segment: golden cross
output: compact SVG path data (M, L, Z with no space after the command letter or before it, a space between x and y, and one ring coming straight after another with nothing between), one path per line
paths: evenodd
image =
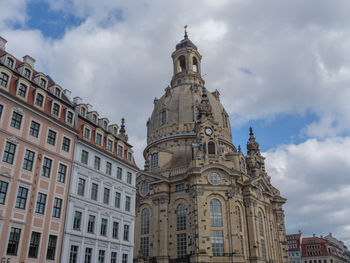
M185 31L184 31L186 35L187 33L187 27L189 26L185 25L185 27L184 25Z

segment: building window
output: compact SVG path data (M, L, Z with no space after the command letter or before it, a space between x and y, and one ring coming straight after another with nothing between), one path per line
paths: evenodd
M63 164L60 163L59 166L58 174L57 179L58 182L65 183L66 174L67 170L67 166Z
M70 253L69 262L70 263L77 263L78 251L78 246L74 245L71 245Z
M263 239L262 238L260 244L261 242L261 248L262 256L265 260L266 258L266 253L265 240Z
M3 157L3 161L10 164L13 164L14 160L15 153L16 149L16 144L14 144L10 142L6 142L6 145Z
M104 218L102 218L101 221L100 235L103 236L107 236L107 230L108 220Z
M260 236L264 236L263 221L262 215L261 212L258 212L258 220L259 232Z
M149 257L149 237L141 237L140 242L140 247L143 252L144 258L144 259L148 259L146 258Z
M111 238L118 239L119 231L119 223L117 222L113 222L112 236L113 237Z
M46 157L45 156L42 168L42 176L49 177L50 177L52 162L52 160Z
M117 263L117 252L111 252L111 263Z
M132 153L128 152L127 153L127 158L130 163L132 160Z
M57 133L54 131L49 129L48 133L47 142L49 144L54 146L56 141L56 137Z
M105 263L105 250L99 250L99 252L98 263Z
M54 103L53 106L52 110L52 114L57 115L55 116L59 116L59 114L60 106L56 103Z
M49 260L55 260L56 247L57 243L57 236L53 235L49 235L49 237L47 251L46 259Z
M40 124L34 121L31 121L31 124L29 134L34 137L38 138L40 128Z
M106 174L111 175L112 169L112 164L110 162L106 162Z
M150 217L150 213L148 208L144 208L141 213L141 235L145 234L149 234L149 229Z
M73 230L77 230L80 231L81 224L82 214L81 212L77 211L75 211L73 223Z
M215 146L214 142L210 141L208 143L208 154L215 154Z
M3 105L0 104L0 119L1 119L3 111Z
M96 217L93 215L89 215L88 225L87 232L90 233L94 233L95 229L95 221Z
M243 228L242 227L242 221L240 208L237 206L236 209L237 221L237 225L240 232L242 232Z
M25 155L23 165L23 169L30 171L32 171L33 164L34 160L35 153L34 152L27 149L25 153Z
M44 102L44 96L42 94L38 93L36 95L35 104L40 107L42 107Z
M93 116L93 123L95 123L96 125L97 121L97 117L94 113Z
M240 239L241 252L244 258L245 251L244 253L244 245L243 241L243 237L241 234Z
M84 196L85 190L85 181L86 183L85 179L80 178L79 177L78 182L77 194L81 196Z
M122 180L122 168L121 167L117 167L117 179Z
M107 130L107 122L105 121L104 120L103 125L105 130Z
M153 153L151 156L151 168L159 167L158 166L158 158L159 160L158 155L158 151L157 153Z
M176 185L176 192L183 191L185 188L183 183L181 184Z
M84 128L84 135L83 135L86 139L90 139L90 129L86 128Z
M6 88L7 88L7 84L9 79L9 76L6 74L2 72L0 74L0 85Z
M40 81L39 85L43 88L47 87L46 86L46 80L45 80L41 78Z
M110 194L110 189L106 188L104 188L104 192L103 203L108 205L109 204Z
M127 182L128 184L132 184L132 173L131 172L127 172Z
M18 89L17 94L22 97L26 97L27 87L27 86L21 83L20 82Z
M31 258L37 258L38 256L39 247L40 243L41 233L32 231L34 232L32 232L30 243L29 246L28 257Z
M62 148L63 151L69 152L70 148L70 146L71 140L69 138L63 137Z
M24 71L24 77L28 78L29 79L30 79L31 71L25 68Z
M187 246L186 233L181 233L183 234L177 234L177 252L178 258L184 258L187 253Z
M98 193L98 184L94 183L92 183L91 192L91 199L95 201L97 201Z
M46 199L47 195L42 193L38 193L36 207L35 212L38 213L43 214L45 213Z
M7 66L12 69L13 68L14 60L8 57L6 63Z
M166 110L162 111L161 120L161 125L165 125L166 123L166 111L164 111Z
M119 145L118 144L117 150L117 154L122 157L123 155L123 147Z
M5 204L6 198L8 187L8 183L3 181L0 181L0 204Z
M221 230L213 230L211 231L212 237L212 248L213 256L224 256L224 244L223 231Z
M16 129L20 129L21 127L22 117L24 117L20 114L16 112L13 112L12 118L11 121L10 126L16 128Z
M122 257L122 263L128 263L128 254L123 254Z
M98 133L96 133L96 144L100 145L101 147L102 145L102 135Z
M95 156L94 164L94 168L97 170L100 170L100 166L101 160L99 157Z
M88 248L88 246L85 250L85 258L84 263L91 263L92 261L92 248Z
M122 195L118 192L116 192L115 195L115 206L116 208L120 208L121 196Z
M17 254L20 238L21 233L21 229L13 227L11 227L10 235L9 237L7 249L7 255L10 255L17 256Z
M186 208L184 204L182 203L180 204L179 204L176 210L177 224L177 231L184 230L186 229Z
M88 152L84 150L82 150L81 160L81 164L82 163L87 165L88 163Z
M112 151L113 149L113 141L108 139L107 142L107 149L108 151Z
M73 113L69 111L67 113L67 123L72 124L73 124Z
M60 97L61 93L61 90L58 88L56 88L55 91L55 96Z
M124 241L129 241L129 225L124 225L123 238Z
M125 204L125 211L126 211L130 212L131 206L131 197L127 196L126 195Z
M80 112L80 114L84 117L85 117L86 111L84 107L81 107Z
M223 226L222 211L221 202L217 199L212 199L210 202L210 210L211 226L214 227L221 227Z
M55 197L53 208L53 212L52 216L58 218L60 218L62 209L62 199L56 198Z
M16 204L15 206L16 208L25 209L26 207L26 202L28 191L28 189L23 187L19 186L16 200Z

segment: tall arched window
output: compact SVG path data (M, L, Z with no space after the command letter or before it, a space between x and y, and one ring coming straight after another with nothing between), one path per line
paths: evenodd
M261 212L259 210L258 215L258 220L259 232L260 236L264 236L263 220Z
M177 73L180 72L185 72L186 70L186 61L185 56L180 56L178 59L178 68Z
M237 205L236 209L237 219L237 225L240 232L242 232L243 228L242 230L242 224L241 211L239 207Z
M177 222L177 231L184 230L186 229L186 208L184 204L182 203L180 204L179 204L176 210Z
M215 146L214 142L210 141L208 143L208 154L215 154Z
M222 213L222 209L221 202L217 199L212 199L210 202L210 210L211 226L214 227L222 227L223 225Z
M193 70L194 72L198 72L198 62L196 58L197 57L193 57Z
M149 234L149 227L150 217L150 213L148 208L144 208L141 213L141 234Z

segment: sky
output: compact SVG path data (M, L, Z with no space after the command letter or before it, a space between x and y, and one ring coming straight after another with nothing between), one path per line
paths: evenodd
M0 22L0 35L8 41L6 50L20 59L27 54L36 59L35 69L51 76L60 86L94 106L101 116L106 116L111 122L120 124L120 119L125 116L129 142L133 145L138 166L143 167L142 151L146 144L146 122L152 111L154 98L162 96L172 77L172 64L171 55L176 45L183 37L183 26L187 24L190 38L197 46L202 56L202 73L209 91L219 90L222 103L230 115L233 143L245 150L251 125L254 130L255 136L266 159L266 167L273 183L289 201L284 205L287 233L296 233L300 230L307 236L332 234L350 246L350 102L350 0L300 0L197 0L193 1L183 0L174 1L154 0L0 0L1 11Z

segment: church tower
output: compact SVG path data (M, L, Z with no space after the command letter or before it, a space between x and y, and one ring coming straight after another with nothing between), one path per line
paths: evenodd
M283 205L286 201L277 189L272 186L265 170L264 158L259 151L259 145L256 141L251 128L247 146L248 154L245 155L233 145L228 115L220 101L219 91L209 92L201 75L201 56L185 30L185 35L172 54L174 71L172 79L163 96L154 100L154 109L150 118L147 122L147 146L144 150L145 169L138 174L136 183L138 190L136 204L135 239L135 249L134 254L136 262L182 263L189 262L288 262L286 243Z

